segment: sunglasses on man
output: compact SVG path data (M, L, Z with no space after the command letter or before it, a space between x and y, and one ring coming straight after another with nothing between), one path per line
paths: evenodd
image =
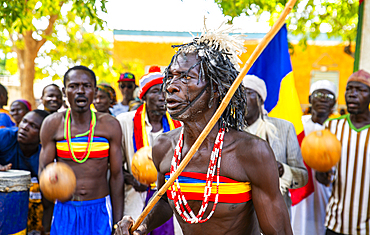
M330 94L326 93L318 92L314 92L313 95L313 97L319 99L323 99L329 101L335 100L335 99L334 95L329 93Z
M134 85L132 84L127 84L129 85L124 84L120 84L120 88L122 89L126 88L130 89L134 88Z

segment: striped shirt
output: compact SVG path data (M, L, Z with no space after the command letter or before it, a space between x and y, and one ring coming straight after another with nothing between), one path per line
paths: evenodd
M357 129L351 122L348 114L329 121L325 124L332 133L336 135L342 146L341 158L337 166L336 179L333 183L333 187L332 194L327 205L325 227L338 233L349 234L370 234L370 227L369 223L370 213L370 206L369 204L370 194L369 190L370 186L370 151L369 142L370 130L369 132L370 125Z

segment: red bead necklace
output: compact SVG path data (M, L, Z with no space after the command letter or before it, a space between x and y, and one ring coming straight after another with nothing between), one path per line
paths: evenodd
M174 199L175 208L184 221L191 223L203 223L209 220L214 213L215 210L218 203L219 189L219 179L222 147L225 133L225 128L220 128L217 136L215 142L212 152L209 165L207 172L206 182L204 191L204 195L201 207L198 213L196 216L188 204L186 199L181 190L180 185L178 179L176 179L176 185L172 183L171 189L171 193ZM182 129L178 143L177 147L175 149L173 158L171 164L170 176L172 176L180 164L181 158L181 154L183 143L183 129ZM213 180L216 170L217 168L217 190L214 204L212 210L206 218L202 219L203 216L208 206L209 198L211 194Z

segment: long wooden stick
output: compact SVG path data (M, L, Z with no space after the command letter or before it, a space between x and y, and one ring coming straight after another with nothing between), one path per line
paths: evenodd
M268 44L278 32L285 23L285 19L293 7L297 0L291 0L286 4L285 8L280 16L268 33L264 37L258 45L244 66L236 79L233 83L220 105L213 116L190 149L185 157L173 175L157 192L152 198L135 223L131 228L131 232L135 231L150 211L162 196L173 183L187 165L202 143L217 122L229 103L236 90L242 81L244 77L251 67Z

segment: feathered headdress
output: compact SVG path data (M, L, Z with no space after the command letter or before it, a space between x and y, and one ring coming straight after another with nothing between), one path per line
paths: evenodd
M205 24L199 37L193 36L193 42L189 43L187 47L180 47L180 51L187 53L191 53L197 51L200 56L202 56L202 47L207 46L215 50L219 51L233 63L235 68L238 70L240 69L240 64L243 62L238 58L242 53L246 52L246 48L244 46L244 35L238 34L233 34L232 26L222 29L227 23L223 23L218 29L214 30L208 30Z
M173 45L172 48L178 48L177 54L175 54L165 72L164 84L167 84L168 76L168 72L173 63L179 55L183 55L195 53L198 57L198 62L189 68L188 72L192 69L199 65L199 79L208 80L211 91L211 96L209 102L209 106L211 106L213 102L215 92L218 91L218 98L220 101L224 98L230 87L237 77L239 73L239 64L241 62L238 56L245 52L243 35L231 34L232 31L230 26L222 30L224 24L215 30L208 30L205 25L200 36L196 37L189 43L178 45ZM243 87L239 86L220 119L221 125L241 130L245 124L244 118L246 98L245 96ZM190 108L192 102L188 101L189 106ZM162 88L165 89L166 85Z

